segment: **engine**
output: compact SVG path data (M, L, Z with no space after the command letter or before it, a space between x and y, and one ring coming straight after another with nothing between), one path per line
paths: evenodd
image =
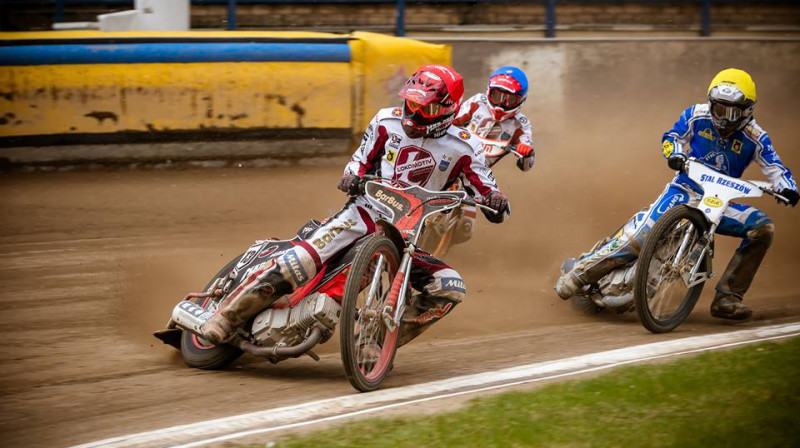
M268 347L277 345L288 346L296 345L305 340L308 330L318 324L323 330L323 337L320 343L326 342L333 334L341 312L341 307L335 300L323 293L315 293L304 298L302 302L293 308L269 309L263 311L256 316L252 328L252 333L259 345Z
M606 307L618 307L632 303L633 297L633 278L635 274L636 264L634 263L628 266L614 270L601 279L598 283L602 296L600 305Z

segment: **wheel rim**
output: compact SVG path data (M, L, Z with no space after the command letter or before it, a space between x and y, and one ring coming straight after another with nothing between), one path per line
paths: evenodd
M398 335L398 330L388 331L383 320L383 312L386 307L393 311L394 305L387 302L392 281L397 270L397 263L391 251L382 248L374 253L365 272L361 290L356 299L356 319L354 329L355 360L361 373L367 381L375 381L380 379L391 364ZM384 255L385 262L381 270L379 284L370 305L366 303L370 282L373 277L379 256Z
M653 318L657 320L666 320L674 316L681 311L689 290L682 277L689 269L687 261L692 249L698 240L698 233L694 225L690 221L683 219L670 231L663 234L657 243L657 248L651 259L648 269L647 293L647 303L648 309ZM690 232L690 238L686 248L679 259L675 260L682 241L687 232Z

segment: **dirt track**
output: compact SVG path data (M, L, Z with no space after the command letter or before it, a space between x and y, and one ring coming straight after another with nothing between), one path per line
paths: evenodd
M62 446L172 425L352 393L343 372L334 341L321 348L322 362L305 358L274 365L247 355L225 372L206 372L185 368L177 352L149 336L165 322L175 301L188 291L198 289L225 262L257 238L291 235L306 219L327 217L343 203L344 197L335 188L340 165L298 167L170 171L88 172L12 175L0 177L0 272L2 317L0 335L6 347L0 366L0 437L6 446ZM511 221L499 226L480 221L476 239L455 249L447 260L462 273L469 287L468 299L443 322L400 352L387 387L424 382L468 373L652 341L800 319L800 303L795 285L800 245L800 210L782 208L765 199L756 202L777 221L777 238L747 299L757 312L750 322L733 324L708 317L709 287L691 318L674 334L657 337L646 332L631 315L580 316L551 292L561 259L588 248L594 241L623 223L633 211L654 199L670 175L655 149L637 149L652 141L653 130L644 129L615 151L624 158L584 150L586 140L540 136L538 166L526 176L505 162L496 172L514 207ZM797 141L798 132L788 123L773 132L773 141ZM719 247L715 267L722 270L735 244L727 238ZM788 165L800 168L800 157L785 150L781 152Z

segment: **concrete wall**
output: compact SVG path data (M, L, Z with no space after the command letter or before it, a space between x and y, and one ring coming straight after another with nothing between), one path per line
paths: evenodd
M0 33L7 45L0 47L0 142L7 146L33 137L52 136L51 144L67 139L72 142L90 141L98 135L128 141L171 133L196 134L225 133L237 135L245 131L290 131L290 135L312 136L331 131L338 136L360 133L377 110L394 100L405 79L423 63L450 63L450 48L445 46L367 33L357 33L347 36L313 33L264 33L52 32L48 33Z
M660 137L675 121L682 110L692 104L705 101L708 83L719 70L736 66L750 72L757 84L759 98L755 116L770 134L784 160L798 160L794 149L800 138L800 129L797 125L797 109L800 97L800 40L706 40L702 39L586 40L450 40L434 42L452 46L452 64L466 79L466 96L484 90L487 75L499 66L508 64L521 66L530 77L530 94L522 110L532 120L540 170L562 169L557 163L568 163L567 172L579 176L580 170L603 165L606 152L624 152L633 160L651 164L660 163ZM189 144L185 145L185 158L255 158L261 156L291 157L296 153L306 157L312 154L346 154L353 150L352 143L343 139L332 145L314 146L313 135L306 133L308 141L283 143L273 138L254 141L252 145L209 145L200 150ZM410 67L395 61L374 67L377 72L364 71L361 94L373 99L363 102L362 121L351 130L356 134L363 132L366 122L378 108L399 104L396 94ZM57 154L46 148L39 148L37 162L56 163L72 154L80 154L83 159L91 158L91 151L83 147L78 151L62 151ZM176 144L162 148L151 145L141 148L152 158L176 158L182 147ZM351 91L330 92L329 104L318 103L333 110L349 101ZM13 162L23 161L37 153L25 148L17 148L0 154ZM406 58L390 46L362 48L356 51L385 51ZM106 159L115 157L114 146L96 146ZM136 159L137 148L125 147L125 159ZM217 90L221 104L225 104L225 89ZM391 61L391 56L363 56ZM271 142L276 149L266 148L262 142ZM608 166L612 173L620 167ZM230 121L228 116L214 120ZM569 155L561 160L556 154ZM624 169L634 169L634 162Z

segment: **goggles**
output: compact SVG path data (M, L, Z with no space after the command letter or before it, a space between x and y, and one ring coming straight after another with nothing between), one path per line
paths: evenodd
M490 88L488 98L492 105L506 109L511 109L517 107L522 103L523 97L519 94L507 92L499 89L491 89Z
M711 107L711 112L714 117L718 119L723 119L729 121L734 122L740 119L744 114L744 108L739 106L734 106L716 102L712 102Z
M426 105L422 105L418 103L408 100L406 100L406 106L410 112L415 113L420 113L423 117L428 118L434 118L439 116L448 112L451 106L446 106L438 102L431 103Z

